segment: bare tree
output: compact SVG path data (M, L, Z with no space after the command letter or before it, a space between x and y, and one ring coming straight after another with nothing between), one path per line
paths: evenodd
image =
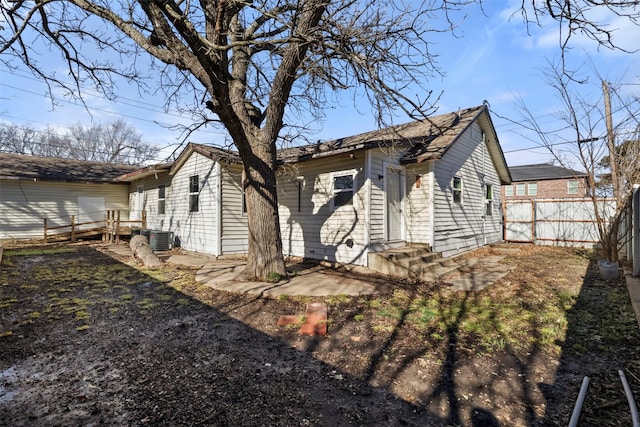
M581 35L594 41L599 45L609 49L626 51L616 42L615 35L618 26L612 26L607 22L607 18L618 18L625 19L635 25L640 24L640 10L637 0L550 0L543 1L533 0L528 1L522 0L519 11L527 24L534 23L540 25L542 20L547 16L559 23L558 41L564 57L565 50L569 47L572 36Z
M552 64L544 71L548 83L556 92L562 104L562 108L557 111L556 117L561 124L561 128L545 129L521 100L518 107L524 124L539 137L541 142L560 163L566 165L568 158L557 151L556 146L559 137L574 142L575 159L587 173L587 195L593 205L598 237L603 257L610 261L618 261L619 252L624 241L620 240L620 228L625 218L625 214L632 188L638 173L636 144L628 145L629 130L637 130L640 125L640 100L632 97L627 99L619 95L619 90L608 83L599 76L599 82L608 89L595 99L588 99L581 91L588 83L588 79L579 78L557 64ZM600 185L599 178L606 173L602 168L603 164L609 167L609 185ZM611 213L610 204L611 199L615 200L615 210ZM610 91L616 95L613 99L615 106L611 107Z
M113 97L114 77L119 76L148 89L143 78L154 75L167 95L168 103L187 109L203 102L214 117L209 117L206 110L194 111L204 119L194 127L213 121L223 124L237 148L244 164L249 236L247 276L263 277L272 272L284 275L275 183L276 142L286 125L285 115L300 116L302 111L321 118L327 92L357 88L371 104L381 124L399 110L413 117L422 117L431 112L432 100L426 83L437 69L427 39L431 31L450 31L453 27L449 15L475 0L433 0L425 2L400 2L393 0L199 0L116 0L46 0L24 1L0 2L4 30L0 38L0 60L10 67L18 59L49 85L66 89L70 95L79 96L86 81L107 96ZM569 20L571 32L582 29L598 35L601 27L581 22L580 9L596 3L592 0L556 0L545 2L546 9L533 0L535 15L549 13L561 22ZM44 40L47 48L61 53L73 82L68 83L39 63L37 50ZM152 59L150 66L136 59L144 52ZM622 1L614 3L614 12L619 11ZM417 90L425 95L412 96Z
M0 59L11 66L10 61L17 59L50 85L65 88L72 94L81 93L81 83L88 79L107 96L112 96L112 77L119 76L140 84L145 70L133 59L144 52L152 58L152 72L158 77L170 103L185 105L189 96L207 106L200 113L204 121L221 123L227 130L243 161L246 178L245 182L249 235L247 276L261 278L272 272L286 275L282 253L275 183L276 142L285 124L286 113L310 112L321 118L326 92L359 87L372 104L381 123L398 108L415 117L424 117L430 110L429 96L408 97L404 91L415 92L436 69L427 40L429 31L446 31L453 27L445 15L468 0L401 4L392 0L345 0L332 2L328 0L278 1L204 0L197 2L179 0L137 1L38 0L34 2L1 3L5 30L0 41ZM40 39L63 54L73 81L69 84L41 67L34 49ZM435 16L442 13L444 28L437 29ZM131 58L124 65L108 58ZM99 56L88 57L92 46Z
M28 126L19 126L14 124L0 127L0 152L6 152L25 155L29 154L33 154L32 150L38 144L39 134L33 129Z
M29 126L8 125L0 128L0 152L8 152L20 154L50 157L55 157L111 163L130 164L140 164L153 159L158 148L153 145L142 142L142 135L124 121L118 120L106 125L95 125L87 127L80 125L74 126L63 134L49 127L42 131L36 130Z
M152 160L156 154L157 146L142 142L142 135L124 121L119 119L106 125L95 125L87 128L81 125L73 126L66 135L70 146L74 147L73 151L69 152L69 156L77 159L98 161L110 163L133 164L140 164Z

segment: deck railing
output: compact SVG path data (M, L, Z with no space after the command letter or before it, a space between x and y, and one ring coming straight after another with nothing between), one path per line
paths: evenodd
M102 241L114 242L119 243L121 236L130 235L133 228L146 228L146 211L141 211L141 219L137 220L121 220L121 210L106 210L105 219L82 222L76 222L76 215L71 215L71 222L67 224L52 226L48 226L48 219L44 218L43 234L44 242L47 243L51 240L69 240L72 242L76 242L78 238L102 234ZM57 231L52 234L51 231ZM66 230L61 232L58 230ZM87 228L86 226L92 226Z

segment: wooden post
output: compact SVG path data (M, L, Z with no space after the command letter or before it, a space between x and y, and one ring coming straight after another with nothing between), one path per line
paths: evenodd
M44 218L44 243L47 243L48 238L47 235L48 227L47 218Z
M112 210L108 211L107 212L107 239L110 244L113 240L112 236L113 220L114 215Z
M536 240L536 221L535 214L536 210L535 201L531 200L531 229L532 243L535 244Z
M117 210L116 217L116 243L120 244L120 210Z
M105 242L107 238L108 224L108 220L109 212L108 209L105 213L105 219L103 231L102 236L102 242Z
M75 230L75 215L72 215L71 218L71 242L75 242L76 241Z
M142 229L146 229L147 227L147 219L146 210L142 210L144 211L141 211L142 220L141 227Z

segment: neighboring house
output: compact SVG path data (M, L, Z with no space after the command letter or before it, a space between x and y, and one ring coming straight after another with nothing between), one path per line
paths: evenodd
M281 150L278 154L278 199L284 254L367 266L369 253L406 245L424 245L446 256L502 240L502 230L499 187L512 181L487 108L483 105L394 127L327 142ZM182 248L216 255L247 254L247 225L242 188L242 164L236 153L197 144L189 144L169 170L153 173L140 172L119 179L129 181L131 210L146 209L148 227L172 232Z
M138 168L134 166L111 164L54 158L39 157L0 153L0 240L31 238L43 238L43 221L46 217L50 226L69 224L73 215L77 223L104 219L107 210L121 210L124 220L128 215L128 184L113 181L120 175L134 171Z
M541 164L514 166L509 168L512 179L512 184L502 186L502 190L503 200L544 199L583 198L586 196L587 183L587 173L573 170L547 163Z

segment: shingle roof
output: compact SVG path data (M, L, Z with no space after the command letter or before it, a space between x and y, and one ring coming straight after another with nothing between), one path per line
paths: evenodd
M584 172L578 171L547 163L542 164L522 165L509 167L513 182L543 180L562 179L584 177L588 175Z
M189 143L185 149L180 154L169 171L169 174L172 175L180 168L193 152L195 152L219 162L242 163L241 159L238 153L220 148L194 143Z
M140 168L135 166L84 161L68 159L30 156L4 153L0 153L0 179L17 179L40 180L72 182L94 182L98 183L109 182L114 182L118 176L134 171Z
M485 110L486 106L478 106L404 124L325 142L279 150L277 159L284 163L291 163L363 149L373 148L381 146L388 147L401 147L406 150L402 158L403 163L416 162L440 158L448 148L467 127Z
M502 181L506 183L511 180L486 104L392 127L329 141L277 150L277 160L278 164L296 163L308 160L379 147L394 148L400 150L402 163L414 163L442 158L444 154L474 121L478 120L483 130L488 133L487 145ZM194 152L217 161L232 163L243 163L237 152L201 144L189 143L176 160L169 173L174 174Z

